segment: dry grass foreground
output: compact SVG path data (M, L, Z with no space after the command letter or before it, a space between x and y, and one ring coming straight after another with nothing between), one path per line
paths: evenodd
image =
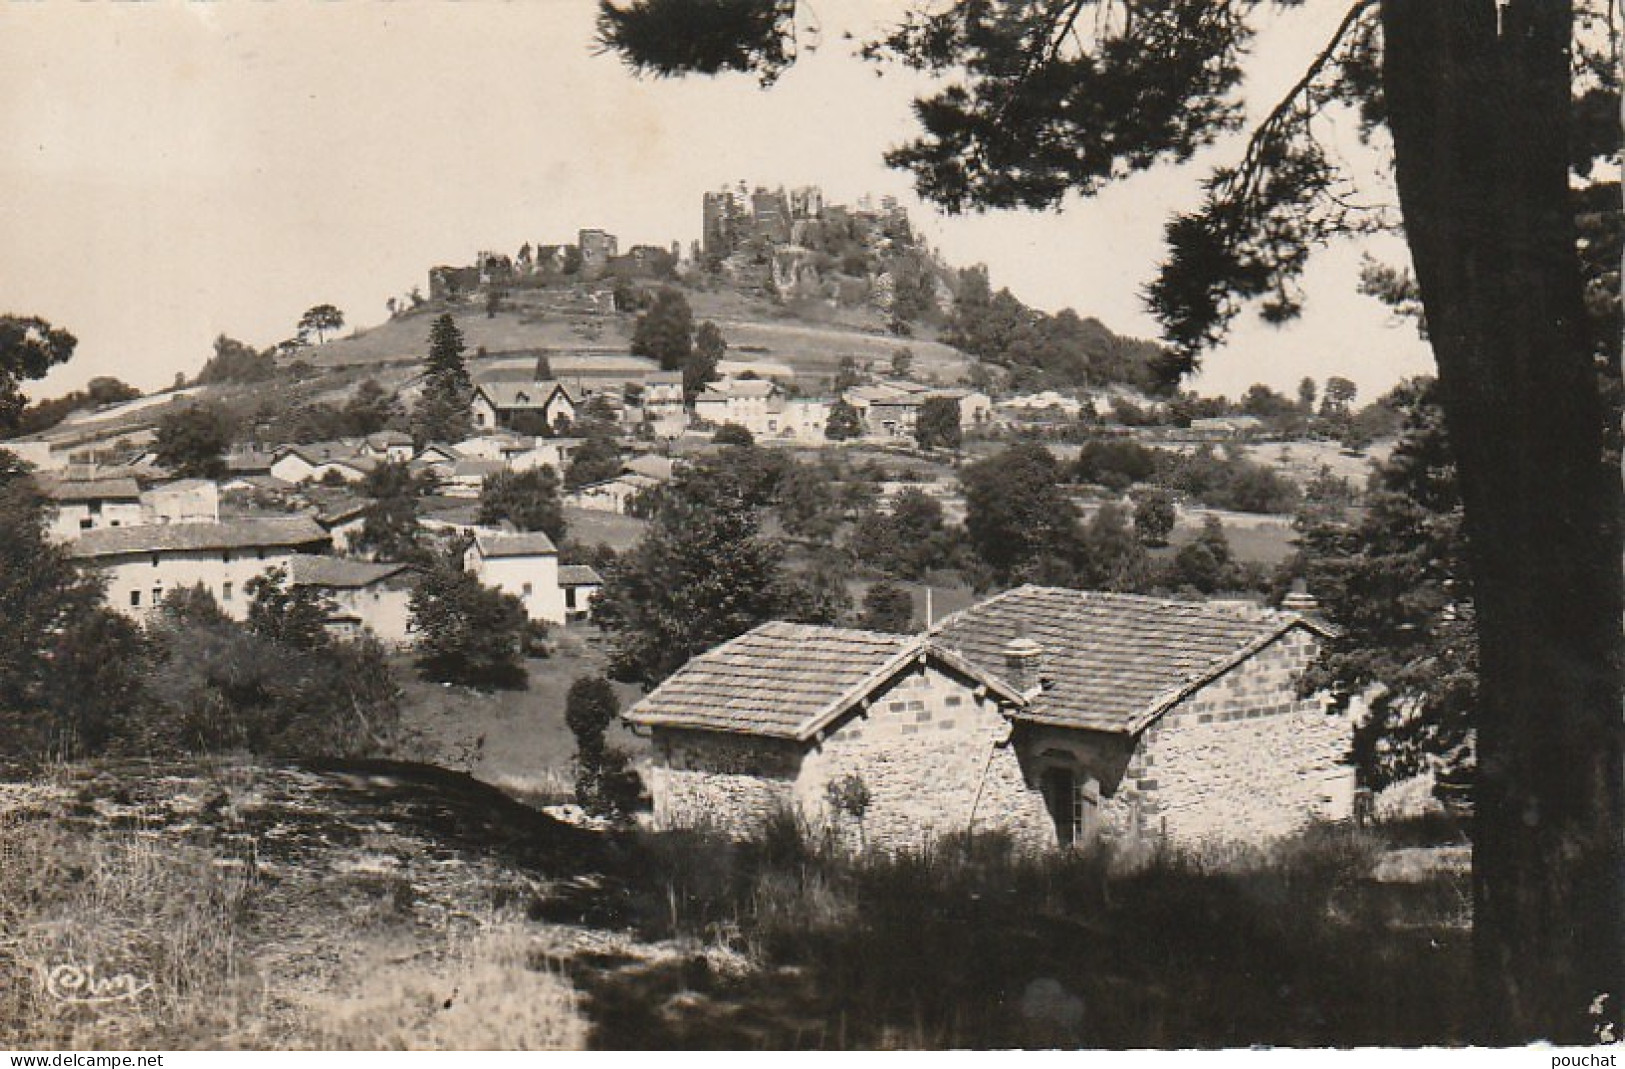
M604 836L565 826L464 775L400 763L271 768L224 761L205 765L106 764L59 769L43 782L0 786L0 1046L16 1048L351 1048L374 1049L1044 1047L1435 1045L1464 1042L1468 918L1463 845L1438 846L1445 835L1320 829L1271 850L1143 859L1131 867L1104 855L1022 859L996 838L944 843L911 856L854 859L831 852L786 819L752 842L732 843L704 831Z

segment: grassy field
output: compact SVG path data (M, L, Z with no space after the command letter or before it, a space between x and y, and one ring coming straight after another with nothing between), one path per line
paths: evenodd
M567 537L578 544L589 546L606 545L617 552L629 549L640 540L648 527L648 521L621 514L566 506L563 510L567 526Z
M576 625L551 631L552 656L527 660L528 689L516 691L485 691L424 681L404 657L396 666L404 692L402 726L410 741L407 753L414 758L474 775L478 779L527 796L563 801L573 790L574 740L564 720L565 697L572 682L578 677L603 673L607 658L596 629L588 625ZM610 743L640 753L647 749L646 741L631 735L618 725L611 728ZM616 685L624 709L640 696L637 687Z

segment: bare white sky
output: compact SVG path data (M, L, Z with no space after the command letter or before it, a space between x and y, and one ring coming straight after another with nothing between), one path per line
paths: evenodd
M153 0L137 3L7 0L0 16L0 312L43 315L81 338L76 359L31 392L44 397L108 373L149 389L200 367L220 331L262 346L287 337L304 308L331 300L358 326L382 320L384 300L423 283L430 264L468 262L477 249L570 240L579 226L605 226L627 244L697 237L700 193L726 181L820 185L837 201L867 192L898 195L953 264L988 263L994 283L1050 311L1069 305L1123 333L1156 336L1138 295L1161 252L1161 229L1170 209L1194 204L1202 165L1154 173L1058 211L945 218L913 199L907 176L884 168L881 151L911 136L911 77L854 60L842 31L865 31L898 7L894 0L812 0L824 44L765 93L746 77L637 82L610 57L591 55L592 0L340 0ZM1309 279L1310 307L1303 322L1278 330L1247 316L1226 348L1209 356L1199 389L1235 395L1256 380L1290 390L1302 376L1346 375L1368 396L1432 363L1413 331L1352 290L1359 250L1343 247L1324 253ZM1264 105L1293 77L1343 5L1315 4L1260 41L1254 97ZM1402 263L1403 248L1391 241L1376 251Z

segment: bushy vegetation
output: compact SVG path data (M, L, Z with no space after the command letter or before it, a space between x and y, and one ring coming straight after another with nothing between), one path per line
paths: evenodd
M410 599L410 623L418 638L415 646L418 666L427 679L475 686L521 689L527 684L523 657L527 618L524 606L516 596L483 586L473 574L463 570L460 559L449 557L435 562L422 576Z
M745 843L733 843L698 830L647 838L639 855L641 897L634 900L635 921L649 934L686 936L736 947L762 969L739 981L687 975L695 1000L735 1004L737 1016L658 1014L660 989L614 991L620 1042L630 1045L729 1045L728 1020L746 1017L771 1030L756 1045L835 1047L1210 1047L1264 1044L1313 1046L1446 1044L1462 1042L1468 994L1458 977L1466 962L1465 872L1437 872L1418 885L1388 886L1372 879L1382 837L1342 827L1318 827L1266 849L1158 855L1139 865L1121 864L1108 852L1023 856L997 836L954 837L913 852L851 856L826 847L786 814Z

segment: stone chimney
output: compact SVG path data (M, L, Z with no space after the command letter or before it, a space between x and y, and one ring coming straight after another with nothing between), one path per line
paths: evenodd
M1043 688L1042 674L1045 651L1041 644L1024 635L1018 635L1009 641L1004 648L1005 674L1013 688L1027 698L1035 697Z
M1281 610L1298 613L1313 613L1319 610L1319 603L1317 598L1305 589L1298 587L1287 593L1280 603Z

